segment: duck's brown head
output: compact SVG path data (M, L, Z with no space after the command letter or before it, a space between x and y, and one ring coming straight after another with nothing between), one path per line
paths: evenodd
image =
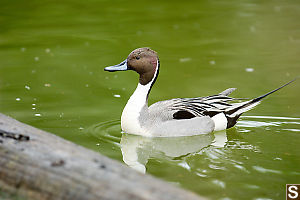
M113 71L118 71L133 70L137 72L140 76L139 81L140 84L145 85L152 81L153 79L153 84L158 74L159 68L159 59L156 52L150 49L151 48L143 47L145 48L140 48L136 49L130 53L127 59L121 63L117 65L107 67L103 70L112 72Z

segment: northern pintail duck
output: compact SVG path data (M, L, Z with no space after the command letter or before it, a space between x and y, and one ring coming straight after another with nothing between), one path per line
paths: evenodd
M178 98L157 102L148 107L148 98L150 91L158 76L160 65L159 59L157 53L149 48L138 48L130 53L126 60L117 65L106 67L105 70L110 72L132 70L139 74L139 82L136 89L128 101L122 113L121 120L121 127L123 131L127 133L151 137L163 137L188 136L209 133L214 131L218 131L230 128L234 126L241 115L259 104L262 99L267 96L292 82L291 81L280 87L268 93L253 99L236 103L230 103L239 99L227 96L237 88L230 88L218 94L206 97L186 98Z

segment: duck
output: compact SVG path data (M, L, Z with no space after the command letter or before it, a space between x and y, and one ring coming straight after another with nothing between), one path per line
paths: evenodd
M235 125L242 114L258 105L264 98L291 83L293 80L283 85L278 88L258 97L249 100L245 99L228 97L237 88L229 88L215 95L191 98L177 98L160 101L148 106L148 98L151 90L159 75L160 63L158 55L155 51L147 47L134 49L124 61L116 65L105 67L104 70L110 72L131 70L139 74L138 84L135 90L127 102L123 110L121 117L121 130L126 133L148 137L172 137L191 136L195 135L206 134L231 128Z

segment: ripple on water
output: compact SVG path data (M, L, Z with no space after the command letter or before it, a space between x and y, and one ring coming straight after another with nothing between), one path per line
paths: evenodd
M188 162L187 164L184 160L183 162L178 163L178 165L188 170L189 172L191 169L191 168L188 164Z
M260 166L253 166L252 168L257 171L261 173L269 173L278 174L282 174L282 171L270 169L264 168Z
M87 134L97 138L104 141L115 145L120 146L121 135L120 120L111 120L113 121L108 121L95 124L87 128L86 131Z
M300 118L288 117L284 117L268 116L241 116L241 118L247 118L262 119L271 119L284 120L288 120L299 121L300 119Z
M255 121L245 120L241 120L243 121L239 121L237 125L239 127L249 128L252 127L262 127L275 126L279 126L283 123L281 122L263 122Z
M244 166L237 164L233 164L234 167L240 170L249 174L250 173Z
M234 140L228 141L227 146L228 148L232 149L249 150L254 151L252 152L257 152L257 153L261 152L259 148L259 147L253 145L248 143L248 142L241 141L237 139L232 139Z
M222 188L225 188L226 186L225 182L224 182L220 180L214 179L216 180L212 180L212 183Z
M294 132L300 132L300 129L281 129L284 130Z
M293 125L300 125L300 118L284 117L265 116L241 116L241 118L242 120L238 121L237 125L235 126L243 128L260 127L268 127L286 125L286 124ZM300 130L298 129L293 129L291 130L299 132ZM258 121L259 119L263 119L265 121ZM252 120L244 120L245 119L254 119Z
M248 189L260 189L260 187L256 185L248 184L244 184L244 187Z

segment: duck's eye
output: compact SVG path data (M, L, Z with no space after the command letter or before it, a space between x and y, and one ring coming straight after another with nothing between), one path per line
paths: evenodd
M138 56L136 56L136 60L139 60L141 58Z

